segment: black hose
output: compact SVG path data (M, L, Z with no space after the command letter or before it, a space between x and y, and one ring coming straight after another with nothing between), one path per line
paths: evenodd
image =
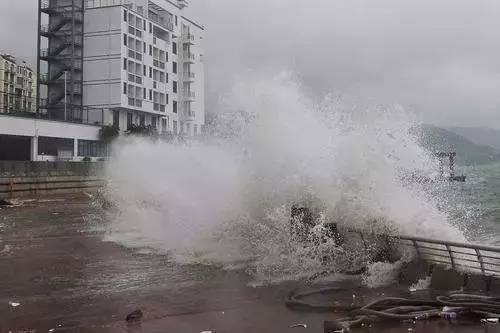
M400 320L415 319L425 319L439 317L445 314L454 312L456 316L466 314L473 314L489 318L500 318L500 298L474 294L469 294L461 292L452 292L444 296L438 296L434 299L427 300L411 299L396 297L387 297L373 301L363 306L345 305L340 305L329 303L311 303L301 300L303 298L317 294L322 294L345 290L336 286L335 288L325 288L301 292L291 292L286 299L286 305L291 308L295 309L319 311L339 311L348 312L348 316L337 320L341 325L347 329L358 325L371 323L378 320L387 319ZM443 312L443 306L452 307Z

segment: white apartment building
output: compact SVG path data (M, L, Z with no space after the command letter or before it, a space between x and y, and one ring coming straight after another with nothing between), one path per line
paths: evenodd
M196 136L202 132L205 121L203 48L204 28L184 15L187 0L38 0L38 68L36 77L26 69L27 80L15 82L18 86L29 87L20 93L30 96L29 85L36 81L39 95L32 104L14 104L14 110L8 113L0 112L0 160L64 160L77 161L102 158L106 155L106 145L101 141L100 130L103 125L116 125L123 132L133 125L153 126L159 133L172 133L177 135ZM0 72L10 80L4 87L11 93L12 66L1 67L7 63L0 61ZM34 108L35 114L18 112L29 108ZM11 111L9 99L7 109Z
M124 131L132 125L151 125L160 131L195 136L200 134L205 122L204 98L203 27L183 15L183 9L188 5L186 0L86 0L84 18L83 63L83 105L94 108L103 108L110 111L105 113L104 123L117 125Z

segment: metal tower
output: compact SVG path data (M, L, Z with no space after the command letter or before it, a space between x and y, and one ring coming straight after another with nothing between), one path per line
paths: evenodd
M38 59L38 91L37 111L39 115L53 119L72 121L78 122L82 120L83 110L82 104L83 84L83 44L84 22L84 0L39 0ZM42 85L47 87L44 91L40 89Z

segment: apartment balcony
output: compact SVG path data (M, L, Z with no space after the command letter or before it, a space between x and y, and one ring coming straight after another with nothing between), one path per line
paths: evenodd
M187 91L182 94L184 95L182 95L185 100L189 101L193 101L196 97L196 96L195 92L189 92Z
M188 44L193 45L195 40L195 36L193 34L187 33L183 33L181 39L184 44Z
M196 118L196 112L193 110L187 110L183 112L183 120L188 121L194 121Z
M150 20L156 24L172 32L174 31L174 25L172 21L164 20L162 20L155 16L150 13L149 14L148 16L149 20Z
M195 73L189 72L185 72L184 71L183 76L184 81L191 82L193 82L195 79Z
M195 62L195 55L192 53L188 52L184 52L184 62L194 64Z

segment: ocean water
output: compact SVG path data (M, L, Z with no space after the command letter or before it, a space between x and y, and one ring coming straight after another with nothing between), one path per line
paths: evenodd
M466 226L465 231L470 241L500 246L500 164L495 163L485 165L465 167L460 168L460 171L467 176L467 181L461 184L459 183L451 184L450 187L456 200L456 205L454 209L450 209L450 217Z

